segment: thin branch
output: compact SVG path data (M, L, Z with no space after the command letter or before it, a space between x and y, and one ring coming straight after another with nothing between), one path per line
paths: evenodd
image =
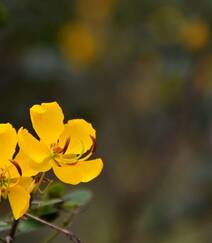
M73 218L79 211L80 210L76 209L75 210L71 212L68 216L62 223L60 226L63 227L67 227L69 225ZM51 236L47 238L43 243L49 243L53 241L60 233L59 231L55 231L52 235L49 235Z
M71 231L66 229L64 229L56 225L52 224L47 221L35 216L28 213L26 213L25 216L34 220L48 226L49 227L55 230L64 234L65 235L71 240L75 243L82 243L80 239Z
M18 220L14 220L12 227L9 233L10 234L5 237L5 241L6 243L10 243L13 242L17 228L20 221L18 218Z

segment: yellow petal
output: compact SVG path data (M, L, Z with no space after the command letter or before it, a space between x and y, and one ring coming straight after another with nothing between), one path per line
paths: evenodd
M42 163L50 154L50 152L46 146L31 135L26 129L20 128L18 132L18 143L20 148L23 153L33 161L36 163Z
M101 159L96 159L94 160L84 161L77 163L76 167L77 165L80 168L82 177L82 182L88 182L95 178L96 177L100 174L103 168L103 163Z
M39 172L45 172L51 169L52 165L51 164L51 159L52 158L48 157L41 163L36 163L32 160L29 157L28 163L29 161L29 165L32 169L33 170Z
M20 187L21 186L30 193L31 193L33 189L35 186L35 179L34 181L32 177L21 177L19 183Z
M25 214L29 207L30 196L29 192L22 187L23 186L18 185L14 187L13 187L9 193L8 196L10 204L14 217L16 220Z
M0 124L0 152L1 150L0 157L0 165L4 167L5 166L9 165L10 163L8 160L12 159L12 157L15 151L17 142L17 136L16 131L12 126L10 123L3 123L5 124Z
M21 175L18 168L11 163L12 164L6 167L5 168L6 172L8 173L8 177L11 179L19 178Z
M76 166L70 166L60 167L53 163L53 167L52 165L55 174L62 182L70 184L75 185L80 183L82 179L82 177L80 169Z
M21 151L18 151L20 152L16 155L15 160L17 162L20 167L22 172L22 176L28 177L36 175L38 172L38 170L34 170L30 165L34 162Z
M96 133L94 128L93 128L91 124L82 119L71 119L73 120L69 120L67 124L65 124L65 127L63 132L60 137L59 142L59 143L62 148L65 144L68 138L70 139L70 143L68 148L66 154L71 153L75 154L79 154L88 150L89 150L93 143L91 136L94 138L96 137Z
M75 185L81 182L87 182L93 179L99 175L103 167L103 164L101 159L96 159L94 160L78 162L77 164L73 165L66 166L60 167L55 164L53 164L53 169L56 176L62 181L69 184Z
M58 104L57 102L51 102L49 103L43 103L40 105L35 105L30 108L30 114L33 127L40 138L43 141L48 145L58 142L57 141L64 128L64 124L63 123L64 117L63 112L61 108Z

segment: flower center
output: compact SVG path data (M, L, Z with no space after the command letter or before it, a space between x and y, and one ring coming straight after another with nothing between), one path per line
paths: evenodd
M10 180L9 171L8 171L4 169L0 168L0 195L4 198L8 197L7 196L7 191L10 185L11 180L10 182Z
M82 149L80 153L79 154L67 153L66 153L68 148L70 144L70 137L67 138L65 143L63 147L60 147L58 141L57 144L53 144L50 146L51 152L51 157L56 164L60 167L63 166L74 165L78 163L79 161L83 161L90 157L93 153L96 147L96 141L94 137L90 136L92 141L92 144L89 150L85 151L84 146L82 141L81 145L82 143Z
M9 168L0 168L0 199L2 195L3 198L6 198L10 188L18 184L20 179L20 177L14 178L11 177L10 170ZM10 161L15 167L18 172L19 175L21 176L22 173L20 168L16 161Z
M73 160L75 164L76 162L76 158L77 156L73 154L66 154L68 148L70 143L70 138L68 137L63 147L59 146L59 140L56 144L52 144L50 147L51 151L51 157L56 164L61 167L62 166L67 165L71 163L72 163Z
M67 150L70 143L70 139L69 136L66 140L65 145L62 147L59 146L59 140L56 144L52 144L50 147L53 155L60 154L65 154Z

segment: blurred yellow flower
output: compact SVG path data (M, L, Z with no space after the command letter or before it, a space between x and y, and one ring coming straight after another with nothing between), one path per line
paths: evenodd
M56 176L63 182L75 185L81 182L87 182L99 175L103 167L102 159L87 160L92 154L95 148L96 133L92 125L81 119L76 119L70 120L65 124L63 123L64 117L62 110L56 101L32 106L30 110L30 114L33 127L40 139L39 141L34 137L25 129L21 128L18 133L18 142L21 150L29 162L32 168L38 172L46 171L52 168Z
M19 218L27 211L29 207L30 195L31 190L33 181L30 177L24 177L25 175L22 170L21 166L14 160L12 158L14 153L16 149L17 141L17 133L10 123L6 123L4 124L0 124L0 147L1 151L0 156L0 197L3 197L5 199L8 197L11 208L15 219Z
M193 20L187 21L186 21L182 24L180 34L180 39L182 43L185 47L186 48L190 50L198 50L205 47L208 44L210 32L208 24L202 20L198 19Z
M61 51L65 58L74 64L78 66L83 66L91 64L96 58L97 57L98 49L98 41L94 31L93 31L89 28L83 24L77 23L79 24L68 24L62 27L62 28L59 33L59 43Z
M77 14L79 18L80 18L86 21L99 22L105 21L113 12L116 0L78 0L76 3Z

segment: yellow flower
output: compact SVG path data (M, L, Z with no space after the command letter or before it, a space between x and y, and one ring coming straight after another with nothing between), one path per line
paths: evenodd
M84 67L91 64L96 60L99 50L98 41L99 41L97 36L95 32L85 25L80 23L75 23L77 24L67 24L62 27L59 33L59 43L61 51L64 57L78 67Z
M207 23L200 19L196 19L196 20L185 21L183 25L181 26L181 30L180 35L181 41L185 48L186 48L190 50L195 51L205 47L208 43L210 38L210 32L209 27Z
M92 154L95 148L95 144L96 134L94 129L91 124L82 119L76 119L70 120L65 124L63 123L64 117L62 110L56 101L50 103L43 103L40 105L35 105L31 107L30 114L33 127L40 139L39 140L32 136L26 129L20 128L18 135L18 141L20 148L33 170L40 172L45 172L52 168L56 176L63 182L75 185L81 182L87 182L99 175L103 167L102 159L87 160Z
M107 22L107 21L110 16L112 17L116 4L116 0L85 0L87 1L82 0L78 0L76 3L76 8L77 16L81 19L85 20L86 22L87 23L92 22L96 22L101 24L103 22Z
M23 177L25 176L24 172L21 167L16 161L12 159L16 149L17 141L17 134L15 130L10 123L0 124L0 147L1 151L0 156L0 198L8 199L15 219L19 218L27 211L29 207L30 195L30 190L32 183L32 179L29 177Z

